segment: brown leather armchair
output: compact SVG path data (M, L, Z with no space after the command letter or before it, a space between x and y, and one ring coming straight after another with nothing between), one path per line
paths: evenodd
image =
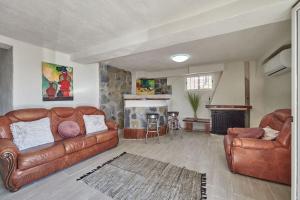
M228 167L232 172L267 180L290 185L291 183L291 124L292 118L290 109L279 109L265 116L262 120L258 128L229 128L227 134L224 138L224 146ZM276 130L280 131L278 136L275 141L270 141L259 139L265 134L263 129L266 125Z

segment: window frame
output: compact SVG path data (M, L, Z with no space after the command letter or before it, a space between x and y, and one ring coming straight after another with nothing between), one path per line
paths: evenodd
M213 90L214 86L213 75L211 74L202 73L198 74L193 74L185 76L185 90L188 91L209 91ZM199 77L210 77L211 81L211 88L200 88L200 80L201 78ZM188 89L188 78L195 78L199 79L197 80L198 84L198 89ZM195 81L193 81L193 84L195 88Z

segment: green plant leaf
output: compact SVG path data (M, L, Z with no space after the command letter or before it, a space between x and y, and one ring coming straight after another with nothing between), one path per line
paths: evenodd
M199 108L200 104L200 95L195 93L189 92L188 93L188 99L192 108L194 112L194 116L196 116L198 108Z

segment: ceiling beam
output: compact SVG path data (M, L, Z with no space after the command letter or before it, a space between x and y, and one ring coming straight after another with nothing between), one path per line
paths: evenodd
M244 0L240 1L235 1L227 5L210 10L191 17L186 18L175 21L152 28L146 31L124 36L107 42L83 49L78 52L71 54L71 60L82 63L92 63L109 60L115 58L162 48L178 44L211 37L237 31L258 26L285 20L290 19L290 9L294 1L294 0Z

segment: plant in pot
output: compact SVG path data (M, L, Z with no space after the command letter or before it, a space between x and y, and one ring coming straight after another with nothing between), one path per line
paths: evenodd
M193 110L194 114L194 118L197 118L197 111L200 105L200 95L196 93L190 92L188 92L188 99L191 106Z

